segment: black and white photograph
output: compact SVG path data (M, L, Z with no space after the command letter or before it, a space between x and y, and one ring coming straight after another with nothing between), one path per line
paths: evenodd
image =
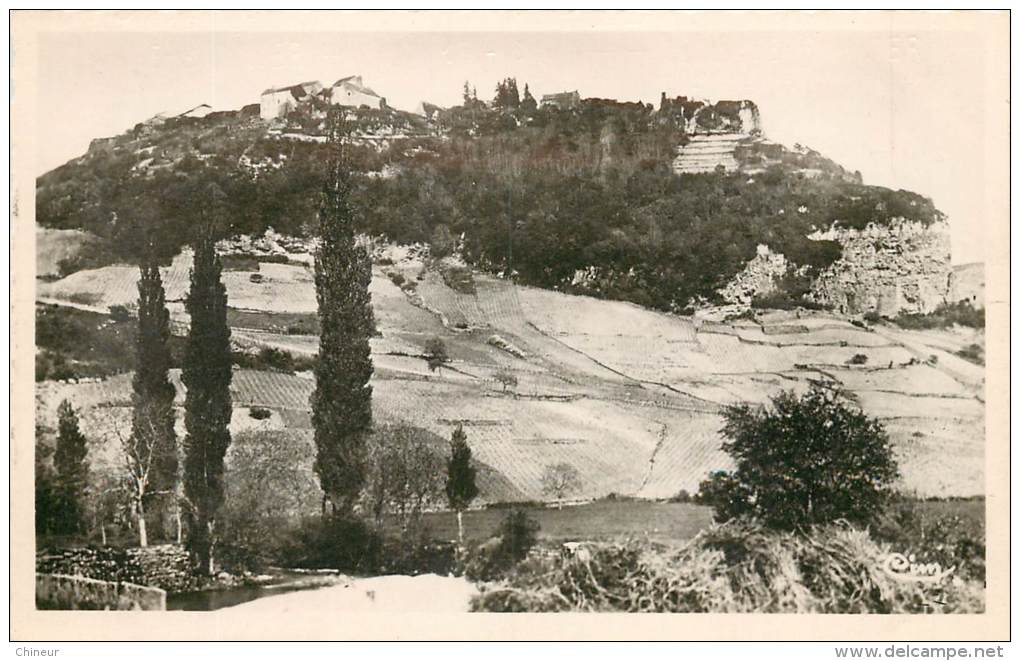
M875 638L1008 637L1009 12L233 12L12 12L12 492L12 617L28 639L628 638L625 628L555 629L560 615L669 614L647 638L717 638L684 614L713 614L721 638ZM163 611L115 631L84 611ZM883 615L839 635L828 615ZM424 617L462 617L453 632L412 628ZM775 621L740 627L744 615L810 616Z

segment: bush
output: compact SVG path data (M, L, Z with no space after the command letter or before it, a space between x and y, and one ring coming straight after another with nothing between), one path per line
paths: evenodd
M985 365L984 349L981 345L975 344L971 344L955 352L956 355L964 359L979 365Z
M267 419L271 417L272 413L269 409L262 407L256 406L252 406L249 411L250 417L256 420L263 420Z
M277 371L290 374L294 373L298 365L306 366L309 359L300 357L296 359L291 353L272 347L264 347L255 354L240 351L232 353L232 359L234 364L246 369Z
M688 491L684 489L680 489L673 497L669 498L669 502L674 503L689 503L694 502L694 499Z
M852 365L865 365L868 361L868 356L864 354L857 353L847 360L847 364Z
M131 313L128 307L124 305L115 304L110 306L109 309L111 319L116 322L126 322L131 320Z
M882 319L881 315L875 311L869 311L863 315L863 319L867 322L872 324L879 323Z
M375 573L379 567L383 541L380 535L369 523L354 515L338 513L324 517L313 517L303 520L291 539L282 550L281 557L285 566L298 568L317 569L327 568L360 573Z
M894 318L893 322L902 328L915 330L942 329L957 325L973 328L985 328L985 314L983 308L974 308L970 301L965 301L954 303L944 303L938 306L932 313L926 314L911 313L901 314Z
M469 579L489 581L504 575L526 557L537 541L537 535L540 528L538 522L531 518L521 509L513 509L503 519L495 535L486 542L471 549L465 563L464 573Z
M443 264L440 269L440 273L443 280L446 285L458 293L472 295L476 293L476 290L472 271L468 268L462 266Z
M403 536L385 539L381 555L381 561L378 571L388 574L402 574L411 575L426 574L451 575L457 573L457 545L447 541L437 541L432 539L429 529L422 527Z
M385 537L366 520L352 515L335 514L327 517L309 517L289 533L289 540L279 552L279 562L288 567L315 569L327 568L356 573L417 575L429 573L441 575L456 574L457 566L456 544L433 540L427 528L419 528L402 535Z
M891 494L891 484L899 474L888 437L879 420L868 418L858 408L849 406L844 394L815 385L801 398L790 390L772 398L770 408L741 404L724 409L723 448L735 461L737 468L734 473L716 474L707 486L703 483L703 498L715 507L718 521L745 514L759 518L765 525L782 529L792 529L844 519L856 523L866 523L880 513Z
M900 580L885 572L882 561L888 550L870 539L867 533L841 524L814 528L804 534L776 531L752 524L736 522L706 530L678 551L641 542L589 544L584 553L566 557L533 558L520 565L505 584L487 585L472 602L473 611L514 612L570 611L746 613L888 613L983 612L983 588L975 582L946 582L935 584Z
M399 288L403 287L406 281L405 277L400 272L392 271L388 271L387 275L394 285L395 285Z

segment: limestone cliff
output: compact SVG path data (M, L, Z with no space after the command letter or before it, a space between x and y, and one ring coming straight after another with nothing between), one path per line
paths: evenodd
M821 273L814 283L808 298L847 315L874 312L888 316L904 313L929 313L948 299L951 281L950 245L948 224L942 221L926 225L916 222L895 221L888 226L870 225L862 230L840 228L836 225L824 232L817 232L808 238L818 240L835 240L842 246L842 257Z

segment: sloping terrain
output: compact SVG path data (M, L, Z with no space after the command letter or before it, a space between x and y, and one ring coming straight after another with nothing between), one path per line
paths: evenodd
M952 354L975 339L963 333L904 331L882 326L867 330L825 313L768 313L753 321L718 323L654 312L638 306L518 286L494 277L474 275L474 294L456 292L430 271L414 287L401 290L377 267L370 287L380 336L373 339L375 418L381 422L406 421L448 438L455 424L463 425L478 461L483 465L482 498L488 502L543 498L540 478L546 466L564 461L580 471L583 483L574 498L598 497L613 493L663 499L683 490L693 493L710 471L731 467L720 447L721 407L740 401L761 402L783 389L805 390L813 380L842 386L854 394L865 411L884 420L901 463L903 488L923 496L965 496L983 493L984 434L983 369ZM246 313L244 327L234 327L234 343L244 348L274 347L309 356L317 350L316 336L265 330L275 325L254 323L282 314L315 314L314 287L308 267L290 264L260 264L261 282L253 282L249 271L224 272L230 303ZM314 385L311 375L239 370L234 375L235 427L288 428L310 434L309 397ZM83 410L84 430L102 443L111 443L109 416L129 420L130 375L121 375L96 383L40 383L37 390L39 422L52 428L58 402L66 397ZM98 309L133 302L137 270L130 267L113 266L78 272L54 283L39 283L39 297ZM185 253L164 271L168 300L180 302L185 292L190 259ZM421 356L427 339L442 337L452 361L432 373ZM247 410L253 406L268 407L274 414L265 421L252 421ZM495 378L497 370L510 370L518 384L504 388ZM178 333L187 322L178 302L171 307ZM420 271L420 263L394 267L409 275Z

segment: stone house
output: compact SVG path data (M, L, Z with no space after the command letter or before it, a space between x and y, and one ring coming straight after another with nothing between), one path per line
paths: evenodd
M339 79L328 90L328 97L331 104L356 107L366 106L374 109L381 109L387 106L385 99L369 88L364 85L360 74Z
M580 105L580 96L577 90L570 92L563 92L551 94L546 94L542 96L541 103L541 107L555 107L561 110L571 109Z
M266 89L260 96L260 119L269 120L285 116L299 104L309 102L313 96L320 93L324 88L319 81L310 81L290 86Z

